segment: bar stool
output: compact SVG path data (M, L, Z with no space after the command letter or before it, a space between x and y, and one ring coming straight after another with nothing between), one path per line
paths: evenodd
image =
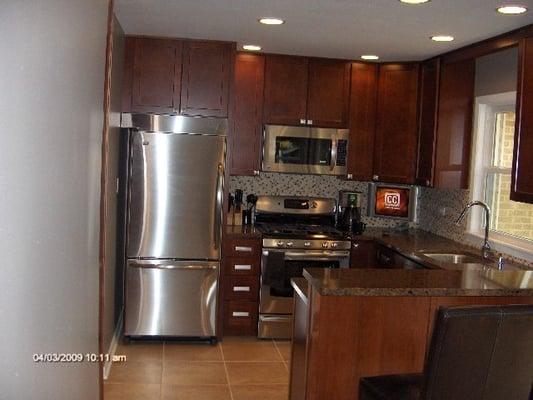
M422 374L393 375L373 377L365 377L360 380L359 400L533 400L533 305L511 305L507 306L481 306L440 308L425 368Z

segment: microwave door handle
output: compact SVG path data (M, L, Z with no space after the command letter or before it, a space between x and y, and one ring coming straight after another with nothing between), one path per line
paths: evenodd
M331 157L330 171L333 171L336 165L337 161L337 151L338 145L337 136L335 132L334 134L333 132L332 137Z
M216 194L215 192L215 205L214 216L215 220L213 226L213 236L215 249L219 249L220 245L220 241L222 222L222 211L223 203L222 205L223 194L224 166L219 162L217 169Z

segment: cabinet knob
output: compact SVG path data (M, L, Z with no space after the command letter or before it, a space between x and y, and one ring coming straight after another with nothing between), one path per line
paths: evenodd
M353 174L347 174L347 179L353 179Z
M430 186L430 180L426 180L426 186Z
M309 125L313 125L313 120L307 120L307 124Z
M255 170L253 172L254 177L255 176L259 176L260 172L261 171Z
M373 175L372 179L376 181L379 180L379 175Z
M300 124L305 125L306 123L306 119L300 119Z

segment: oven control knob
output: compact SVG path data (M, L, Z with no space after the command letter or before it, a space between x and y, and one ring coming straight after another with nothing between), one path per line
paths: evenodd
M276 243L277 247L281 247L285 244L284 243L283 241L279 241Z
M331 244L331 248L337 248L338 247L338 243L334 242L332 243Z
M306 247L306 248L311 246L311 242L307 242L309 241L305 242L304 243L304 247Z
M322 245L323 248L328 248L329 245L328 242L323 242Z
M286 245L286 247L290 248L293 247L293 242L287 242Z

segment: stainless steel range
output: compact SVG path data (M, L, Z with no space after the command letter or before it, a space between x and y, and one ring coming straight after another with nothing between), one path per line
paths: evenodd
M281 196L259 196L256 207L256 225L263 234L261 272L260 302L258 338L290 338L291 334L293 306L293 290L290 284L291 278L302 276L303 268L348 268L351 242L339 231L334 227L335 223L336 200L326 198L301 198Z

